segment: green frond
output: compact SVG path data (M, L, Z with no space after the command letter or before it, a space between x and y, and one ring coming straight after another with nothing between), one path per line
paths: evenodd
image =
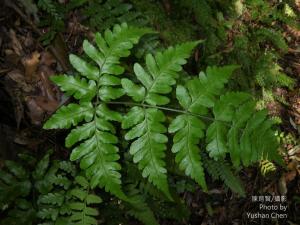
M245 196L245 190L240 179L232 172L230 167L226 162L218 161L211 159L204 154L201 154L204 160L204 166L213 179L214 180L222 180L226 185L228 187L234 192L239 194L241 196Z
M76 77L64 75L59 75L61 76L51 76L51 78L50 78L55 84L59 86L61 90L65 92L69 95L73 95L75 99L84 99L85 101L89 101L95 97L96 93L96 85L95 81L91 80L88 83L85 78L80 79L79 77Z
M121 198L127 199L121 189L121 175L118 171L122 168L118 162L120 158L117 145L119 139L114 135L115 131L114 125L110 121L121 121L122 118L120 114L111 110L104 104L99 102L99 100L108 101L121 97L124 93L123 88L115 87L121 85L121 79L116 77L124 72L124 68L120 64L120 58L129 56L130 51L142 35L151 32L149 29L132 27L123 22L123 24L114 26L113 30L106 30L103 36L98 33L95 36L95 41L96 47L85 39L83 45L83 49L86 55L93 61L89 62L75 55L70 54L70 62L83 78L63 75L52 77L52 80L64 91L69 95L73 95L76 99L80 100L80 104L76 104L72 103L66 106L62 106L44 125L45 129L69 128L72 126L76 126L68 135L65 142L67 147L75 146L70 156L71 160L80 160L80 165L90 180L92 188L99 186ZM92 105L92 100L96 98L97 104Z
M128 194L129 198L129 202L125 205L128 209L128 214L134 217L145 224L146 225L159 225L151 209L150 209L142 195L140 195L138 190L133 187L131 187L135 185L127 185L127 189L129 189L129 193Z
M272 172L276 171L276 166L273 164L275 163L273 163L268 160L261 160L260 163L260 171L263 176L265 176Z
M61 107L45 124L43 128L52 129L72 128L65 140L65 146L73 148L70 157L71 161L78 161L85 177L76 177L78 186L74 187L66 175L75 176L73 166L56 162L48 169L49 155L45 156L38 165L39 171L35 171L34 176L37 180L35 187L45 196L39 200L41 204L49 202L56 206L61 205L59 209L51 207L41 209L40 213L44 218L66 221L74 223L97 224L95 217L99 212L90 206L103 200L89 190L98 186L118 197L131 207L130 214L146 224L157 224L152 212L147 206L142 196L127 196L123 191L121 172L125 172L119 158L133 161L132 165L137 164L136 171L141 173L142 177L148 179L138 184L144 190L143 182L155 189L157 196L165 196L172 201L174 197L169 190L167 169L169 165L165 159L169 137L167 131L173 135L173 143L170 147L175 156L175 163L185 174L199 184L203 190L207 191L204 168L215 178L221 179L234 191L241 195L245 194L242 186L225 161L228 157L235 167L248 166L258 161L265 160L281 162L281 158L277 151L278 144L272 128L273 122L267 118L267 111L257 111L255 107L256 103L249 94L241 92L227 92L224 87L234 71L238 66L209 67L197 77L192 77L183 84L176 85L180 73L193 49L199 42L188 42L145 57L145 65L134 63L133 69L136 79L121 77L125 70L119 59L129 56L130 51L142 35L151 31L122 24L116 26L111 30L106 30L103 35L96 33L94 45L85 39L82 50L89 57L70 56L71 65L81 74L75 77L65 75L55 76L51 79L67 94L72 96L80 102ZM170 102L173 86L176 86L176 97L182 109L165 107ZM129 153L120 156L129 145ZM61 193L67 193L63 200L59 197ZM129 98L133 98L133 102L123 101ZM62 192L52 192L59 187ZM163 111L169 112L168 117ZM116 124L121 122L121 128ZM113 101L121 97L120 101ZM179 113L175 117L173 113Z
M6 209L4 208L14 204L15 201L19 198L23 198L28 196L30 192L32 185L28 179L29 179L29 174L27 170L21 165L18 163L8 160L5 161L5 166L4 168L0 170L0 193L1 191L0 200L0 205L1 209Z
M163 52L158 53L154 56L149 53L146 57L146 65L147 71L139 64L137 62L134 66L134 71L137 78L143 85L145 87L146 91L143 101L147 102L151 105L164 105L169 102L169 98L163 95L171 92L173 86L176 82L175 78L178 78L178 74L182 69L182 65L186 64L186 59L190 56L192 49L200 42L189 42L169 48Z
M83 125L72 130L66 139L66 145L71 146L77 142L86 140L74 148L69 159L74 160L81 159L80 167L85 170L87 175L91 180L91 184L92 188L98 185L101 187L105 187L105 190L110 192L118 196L123 196L121 189L121 174L118 172L121 168L117 161L119 159L118 148L114 145L118 143L117 137L111 133L114 132L114 128L112 124L104 119L109 117L113 119L114 114L110 114L110 110L104 105L99 105L95 118L92 122Z
M175 160L181 170L185 171L185 174L193 179L202 187L204 191L207 191L207 188L200 154L200 150L198 146L200 139L204 137L204 131L205 125L201 120L196 117L188 115L180 115L175 118L171 123L169 127L169 133L176 133L173 140L172 152L176 154Z
M164 160L167 140L167 136L163 134L168 129L161 123L165 121L164 113L157 109L144 109L140 107L133 107L127 114L122 122L122 128L126 129L131 128L125 135L125 140L132 140L137 139L130 145L130 154L133 155L133 161L139 165L139 169L143 171L142 175L147 178L170 199L172 198L169 192L167 177L167 172ZM134 101L146 102L152 105L163 105L169 103L169 98L163 95L170 93L178 75L190 54L192 50L199 42L188 42L181 45L169 48L163 52L158 53L154 56L149 53L146 57L146 71L138 62L134 66L134 71L137 78L144 87L138 85L127 79L122 79L122 85L128 95L133 97Z
M93 118L94 114L94 110L92 104L87 102L84 102L80 104L76 104L72 103L66 106L62 106L44 125L43 128L46 129L57 129L70 128L71 126L75 126L79 123L85 120L87 122L91 121Z
M216 102L216 97L220 94L223 89L225 83L227 83L229 78L234 70L238 68L238 66L230 65L232 66L216 67L207 67L206 73L202 72L200 73L198 78L195 78L187 82L186 87L178 86L179 90L176 91L184 93L184 97L177 97L180 103L184 108L190 112L203 115L207 113L207 108L213 107L215 100Z
M92 1L88 1L83 10L83 15L87 18L89 27L93 28L97 30L103 31L117 23L121 23L125 22L131 25L138 26L143 26L146 22L146 18L140 13L133 9L132 5L122 0L110 0L104 1L100 0L94 0Z
M105 187L105 190L110 192L118 196L122 196L121 189L121 174L117 171L121 169L120 165L116 162L119 158L118 152L118 148L113 144L117 144L117 137L107 132L102 131L95 128L94 133L90 138L73 149L70 159L73 161L81 158L80 167L85 170L87 175L91 180L92 189L98 185L101 187Z
M130 154L133 155L133 159L134 163L138 163L139 169L143 171L142 176L146 178L163 192L164 192L169 199L173 199L172 198L169 191L167 179L167 171L165 168L164 156L165 157L166 144L168 140L166 136L162 133L166 133L167 128L161 123L165 121L165 119L163 112L157 109L144 109L140 107L134 107L129 112L124 118L122 124L122 128L132 128L126 133L125 138L127 140L132 140L137 139L130 145Z
M96 218L93 218L99 215L99 213L97 209L91 207L90 205L93 204L98 204L102 202L102 199L98 196L94 194L90 194L88 182L84 177L80 176L79 176L75 178L75 180L79 185L71 190L70 191L70 195L72 196L71 200L68 201L68 206L71 209L70 222L77 224L86 225L97 225L98 223Z
M38 203L48 204L60 206L63 204L64 200L64 194L66 193L62 192L64 193L49 193L40 197L38 201Z
M265 159L270 159L278 161L278 158L276 138L271 128L272 124L267 118L267 111L255 111L255 101L251 99L250 95L243 93L232 93L230 92L220 97L220 100L215 103L213 110L214 116L216 120L208 127L206 139L207 143L207 150L210 154L211 157L219 159L225 156L228 151L235 166L239 166L241 163L246 166L250 165L251 163L259 161L262 157Z
M228 151L227 142L227 136L229 125L227 122L230 122L234 113L234 110L246 101L251 99L251 96L245 93L228 93L228 94L221 96L219 101L215 103L213 110L215 121L208 127L206 136L207 146L206 148L209 153L210 157L217 159L223 158ZM255 103L253 102L251 110L253 110ZM235 131L239 133L238 129Z
M181 170L185 171L186 175L194 179L206 192L207 188L201 159L200 150L198 146L200 139L204 137L205 123L195 115L178 115L171 123L169 127L169 132L174 134L172 152L176 154L175 160ZM192 113L205 114L208 112L208 108L213 106L216 100L216 95L220 94L221 90L236 66L227 66L225 67L209 67L204 75L202 71L199 76L200 77L188 81L186 86L178 85L176 89L176 97L182 107ZM213 131L220 128L216 124L214 130L208 131L207 135L212 136ZM208 146L208 150L212 148L215 144L213 139L212 143ZM221 131L225 131L220 129L220 132L223 136L223 140L226 134ZM217 147L217 151L221 151L221 145ZM217 141L221 141L219 135ZM223 143L223 148L227 144Z
M97 224L97 221L94 217L98 215L98 211L90 206L92 204L98 204L102 202L102 199L96 195L90 192L90 185L86 178L82 176L78 176L74 177L76 173L74 166L69 162L62 161L58 162L54 161L51 165L49 162L49 152L43 158L37 165L36 170L38 170L34 172L35 186L37 190L40 194L37 201L37 206L38 210L36 215L40 222L39 224L79 224L86 225ZM65 185L66 181L69 185Z

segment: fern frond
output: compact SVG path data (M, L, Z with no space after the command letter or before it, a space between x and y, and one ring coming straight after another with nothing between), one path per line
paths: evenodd
M99 186L121 198L127 199L121 189L121 175L118 171L122 168L117 162L120 157L118 153L118 148L116 145L118 142L113 124L108 121L121 121L121 115L111 110L103 103L99 104L100 98L103 102L118 98L124 94L123 89L115 87L121 84L121 80L117 76L123 73L124 69L120 64L120 58L128 56L133 45L137 43L140 37L151 30L147 29L139 28L128 26L124 22L123 24L114 26L113 30L106 30L103 36L98 33L95 36L96 47L86 40L83 42L83 49L86 54L94 63L90 63L75 55L70 55L70 62L80 74L80 76L86 77L89 81L88 83L84 78L67 76L56 76L52 78L67 94L72 95L77 99L80 100L80 104L71 104L62 107L45 123L44 128L46 129L69 128L83 122L81 125L73 129L66 139L66 146L70 147L79 142L81 142L73 150L71 156L71 160L81 160L80 164L81 168L85 170L87 176L90 180L92 188ZM91 102L95 97L96 103L94 107Z
M27 196L30 193L32 185L30 181L28 180L29 176L28 172L23 166L18 163L9 160L5 160L5 168L0 170L0 193L1 191L0 200L0 208L3 210L8 207L14 204L14 201L18 200L19 198L23 198Z
M102 199L96 195L90 193L90 185L86 178L81 176L74 177L76 178L74 183L72 175L74 171L73 165L69 162L62 161L51 165L49 163L49 154L47 154L38 165L36 169L44 168L43 173L39 173L44 177L35 176L35 178L47 183L50 187L45 191L41 190L37 184L38 192L42 192L37 201L38 209L37 216L43 223L40 224L79 224L86 225L97 224L97 221L94 217L98 215L98 211L90 206L92 204L98 204L102 202ZM61 182L66 183L61 180L69 181L69 185L65 186ZM68 179L67 174L71 176L72 180ZM57 179L54 178L59 178L59 182L57 184ZM37 170L36 174L40 172Z
M157 53L154 58L153 55L149 54L146 57L146 64L147 72L140 64L136 63L134 66L134 71L137 78L143 85L145 87L146 91L143 101L151 105L164 105L169 103L169 98L161 95L165 94L170 93L172 89L171 86L175 84L178 77L178 72L182 70L182 65L184 65L192 50L199 42L188 42L177 46L175 48L171 47L161 53Z
M167 180L167 172L165 168L165 163L163 159L165 155L164 151L166 150L167 137L163 134L166 130L165 126L161 123L165 121L165 117L162 111L155 109L144 109L140 107L133 107L125 117L121 126L125 129L131 128L131 130L126 133L125 138L127 140L132 140L138 138L130 145L130 154L132 154L134 163L138 163L139 169L143 171L142 175L146 178L161 190L171 199L172 198L169 192ZM134 117L138 117L135 119L130 119Z
M173 139L174 144L172 148L172 152L176 154L175 160L181 170L184 170L187 176L189 176L193 179L202 187L204 191L207 191L207 185L206 187L205 177L202 165L201 158L199 154L200 150L198 146L200 140L204 135L204 130L205 126L203 122L196 117L188 115L181 115L176 117L172 122L169 127L169 132L173 133L177 132Z
M245 93L228 93L228 94L221 96L219 101L216 102L213 110L215 121L208 127L206 141L207 139L207 150L209 153L210 157L217 159L223 158L228 151L227 144L227 138L228 126L227 122L231 121L234 110L238 107L243 103L251 98L251 96ZM255 105L254 101L251 105L252 106L252 110ZM239 133L239 130L235 130L235 131ZM249 112L250 110L246 111Z
M126 186L127 192L131 202L125 205L128 210L128 214L143 222L146 225L159 225L159 224L155 218L154 214L145 201L144 197L141 195L137 189L135 189L135 185L131 184L130 184Z
M107 30L103 36L96 34L95 39L96 46L87 41L83 42L83 50L92 62L74 55L70 56L71 65L80 73L79 77L56 76L52 79L65 91L79 100L79 104L72 103L59 109L44 125L45 129L73 128L66 138L65 143L67 147L74 147L70 156L71 161L79 160L82 169L90 183L81 179L83 187L73 189L71 194L77 198L74 203L61 209L59 214L74 212L73 222L78 222L82 217L87 218L88 224L96 223L93 217L99 213L92 209L85 211L89 201L97 201L94 197L87 195L88 186L92 188L101 187L134 207L140 207L141 211L133 210L132 215L148 224L155 223L154 218L140 197L132 198L126 196L122 189L120 156L118 146L126 147L130 143L129 153L144 178L148 178L145 186L157 187L158 196L166 196L169 200L173 200L169 190L167 171L167 164L165 158L168 140L167 132L174 133L172 151L175 155L175 162L184 173L197 182L207 192L204 172L202 155L208 154L214 168L220 161L220 166L215 176L223 180L234 191L244 195L242 188L226 164L222 164L228 154L235 167L246 166L264 159L280 162L280 155L276 152L278 144L272 129L273 122L267 119L267 111L256 111L255 102L249 94L240 92L225 92L224 87L233 72L239 66L208 67L206 72L200 72L199 76L191 78L183 85L176 85L176 97L183 110L165 107L171 101L169 96L179 77L179 73L193 49L200 42L189 42L169 48L154 55L148 54L145 58L145 67L136 62L132 68L137 79L119 78L125 69L120 65L120 58L128 56L133 46L143 34L148 33L147 29L133 28L123 24L115 26L113 30ZM67 173L72 170L69 166L57 163L47 172L44 165L39 166L45 175L47 182L41 182L36 186L45 193L60 184L63 190L69 190L70 183L63 174L57 174L57 171L63 170ZM121 123L121 137L124 133L125 142L120 145L117 136L115 122ZM125 95L122 99L130 97L135 102L111 101ZM175 118L171 116L167 118L163 111L181 113ZM120 112L126 112L125 116L108 106L119 105ZM202 150L201 139L206 146L206 153ZM172 121L167 129L166 122ZM146 221L143 216L150 216ZM45 158L43 164L50 160Z
M169 132L174 134L172 152L176 154L176 162L181 170L185 171L186 175L194 179L206 192L207 188L201 159L200 150L198 146L200 139L204 137L205 124L195 115L178 115L172 122L169 127ZM207 69L206 74L200 73L199 77L191 80L187 82L186 87L178 84L176 91L176 96L180 104L185 110L198 114L207 114L207 108L213 106L216 98L215 96L219 94L232 72L237 67L233 66L229 66L227 67L219 68L215 67Z
M87 122L91 121L94 115L94 111L93 107L91 103L84 102L80 104L75 104L73 103L66 106L62 106L44 125L44 129L56 129L69 128L72 126L76 126L76 125L84 120Z
M112 0L104 1L89 1L85 7L83 13L89 21L89 26L98 30L102 31L112 26L117 23L123 23L125 22L131 25L138 26L143 26L146 22L144 16L140 13L133 9L132 5L121 0Z
M70 191L70 195L72 196L72 200L71 200L67 203L71 210L70 220L72 223L84 225L94 225L98 224L96 219L94 217L98 215L99 213L97 209L90 207L91 204L98 204L102 202L102 200L99 196L92 194L89 193L89 184L87 180L83 177L79 176L75 178L75 180L79 185L80 186L75 188Z
M115 145L118 141L116 136L115 136L109 132L106 132L106 127L102 124L107 124L112 126L110 123L99 117L101 109L101 104L97 111L97 117L92 123L84 126L90 126L90 131L83 135L89 134L91 136L81 137L75 141L78 141L85 138L89 138L72 150L71 160L76 160L82 158L80 165L82 169L86 170L87 176L91 178L91 186L95 188L98 184L101 187L105 187L106 191L109 191L117 195L122 195L121 187L120 186L121 182L120 178L121 176L118 170L120 170L120 165L116 162L119 158L118 149ZM73 135L72 131L69 136ZM69 139L65 139L68 141Z
M226 152L229 152L232 161L235 166L239 166L241 163L246 166L250 165L251 163L259 161L261 156L262 158L267 159L275 160L279 162L278 155L276 151L278 144L272 130L271 131L272 122L267 119L267 111L255 111L255 101L248 95L244 93L230 93L230 92L225 95L220 97L220 100L215 105L213 109L214 116L217 120L210 125L207 131L207 143L208 141L207 149L212 157L216 158L223 157Z
M288 46L286 42L283 37L282 33L273 29L270 29L262 27L258 29L253 33L253 36L258 39L259 42L263 42L268 41L272 43L275 47L285 52L287 52L288 48Z
M272 172L276 171L276 166L273 164L275 163L273 163L268 160L261 160L260 163L260 171L263 176L265 176Z
M131 128L125 135L125 140L132 140L136 139L131 145L130 152L133 156L133 161L139 165L139 169L143 171L142 175L155 185L171 199L172 198L169 192L167 180L167 171L165 168L165 163L163 159L165 155L167 136L163 134L167 131L166 127L162 124L165 120L164 114L161 110L155 109L147 109L139 107L133 107L127 114L122 122L122 128L127 129ZM146 57L146 70L139 64L134 64L134 71L137 78L144 87L135 84L127 79L122 79L122 86L129 96L132 96L135 101L146 102L152 105L163 105L169 103L169 98L163 95L171 92L172 88L171 86L175 84L178 74L193 48L199 43L197 42L189 42L184 44L176 46L175 48L170 48L165 51L154 56L149 53Z
M230 166L225 162L212 160L204 154L201 154L204 160L204 166L213 179L214 180L222 180L233 192L237 193L241 196L245 196L245 191L243 186L240 180L237 176L235 176L231 170Z
M49 193L45 195L43 195L40 199L39 197L38 203L50 204L54 205L61 206L64 200L64 196L63 194L65 193Z
M62 91L66 92L67 95L74 95L74 98L79 99L83 99L87 101L89 101L95 97L96 93L96 85L95 81L91 80L88 83L84 78L80 79L79 77L67 76L68 75L64 75L60 76L51 76L51 78L50 78L55 84L59 86Z
M57 3L57 2L50 0L38 0L38 4L37 2L38 7L42 9L48 13L52 16L57 20L62 19L62 14L58 4Z
M281 73L282 69L276 62L277 59L275 55L268 53L270 54L265 54L259 57L256 62L256 66L255 70L256 78L257 83L262 87L273 88L271 87L279 86L283 86L287 87L291 89L295 84L295 80L282 72Z

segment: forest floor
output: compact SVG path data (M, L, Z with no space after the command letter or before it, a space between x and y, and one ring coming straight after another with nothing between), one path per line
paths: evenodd
M52 45L45 47L40 43L40 37L46 30L38 29L25 14L14 5L10 7L0 5L0 127L0 157L7 159L14 159L19 152L30 151L38 155L39 152L52 147L59 158L66 159L68 154L61 138L55 134L43 131L41 125L57 108L61 103L62 94L58 90L48 79L51 75L70 71L70 66L68 62L68 52L75 52L79 54L82 52L81 45L84 37L92 37L91 31L77 21L76 16L70 15L66 32L57 36ZM191 224L207 225L214 224L251 224L245 213L241 217L241 212L257 212L260 204L269 200L265 196L286 196L286 199L282 199L282 205L288 206L286 210L278 211L285 218L273 220L283 224L295 225L300 223L300 143L294 140L299 140L299 131L296 126L300 124L300 94L299 90L300 84L300 50L299 42L300 34L294 32L294 39L290 43L290 51L281 60L281 65L286 73L298 78L298 82L293 90L281 89L276 90L289 104L283 107L279 103L267 106L271 112L280 116L283 121L281 131L294 137L286 141L282 147L286 166L277 168L275 172L265 177L260 173L259 168L250 168L242 170L241 177L244 182L248 194L247 198L241 198L228 192L221 183L214 183L208 181L213 188L209 192L209 197L200 191L193 194L187 193L184 197L192 209ZM213 204L205 205L202 200L208 198ZM205 212L212 208L213 216ZM256 224L270 224L260 220ZM170 224L167 220L161 224ZM274 204L277 200L273 198ZM287 29L287 33L292 32Z

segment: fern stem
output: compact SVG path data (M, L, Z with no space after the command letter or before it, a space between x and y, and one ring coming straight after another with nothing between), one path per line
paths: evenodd
M113 102L107 102L107 104L118 105L138 106L145 108L145 107L150 108L154 108L163 110L173 112L190 115L198 117L204 119L212 121L218 121L226 123L229 123L226 121L218 120L210 117L204 116L198 114L192 113L187 111L174 108L164 107L160 106L150 105L142 103L127 102L115 101Z

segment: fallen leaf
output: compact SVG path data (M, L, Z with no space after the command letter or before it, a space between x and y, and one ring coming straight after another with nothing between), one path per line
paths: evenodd
M56 59L54 58L52 54L47 51L43 51L41 54L40 60L40 64L42 65L51 66L56 63Z
M30 55L25 57L21 60L23 65L25 69L25 79L30 82L32 82L36 80L35 75L37 69L40 61L40 54L36 51Z
M31 31L30 33L29 31L26 35L24 42L24 47L25 45L26 49L34 47L34 46L36 43L33 38L32 35Z
M46 111L50 113L54 112L58 107L59 106L59 102L55 100L49 100L47 97L43 96L34 96L33 98L39 107Z
M7 62L15 66L18 66L19 65L20 57L20 56L16 54L13 50L9 49L5 49L7 50L4 50L5 54L5 58Z
M43 120L45 112L44 111L36 102L33 97L26 97L25 100L27 107L28 110L27 113L31 120L32 124L39 125L41 125L41 123Z
M297 175L297 171L295 170L291 170L293 171L290 171L284 174L285 178L285 182L288 183L289 183L294 180Z
M282 175L278 182L278 188L281 195L286 195L287 193L287 187L286 183L285 174L282 174Z
M23 49L21 43L18 39L14 30L10 29L9 31L9 35L11 39L12 43L11 41L12 46L11 46L15 53L20 56L23 54Z
M29 92L33 91L33 87L32 86L27 84L25 80L24 74L19 70L14 70L10 72L7 74L7 78L8 77L15 82L16 82L17 86L25 92Z
M56 53L56 57L60 63L62 67L62 69L66 71L70 66L68 58L68 49L66 44L61 34L59 33L55 38L53 42L53 46L54 50Z
M44 96L48 99L53 101L57 99L57 97L54 92L54 85L50 82L49 77L54 74L54 71L47 66L44 66L44 65L40 67L38 71L38 76L40 77L41 85L39 85L40 88L42 92L42 96Z

